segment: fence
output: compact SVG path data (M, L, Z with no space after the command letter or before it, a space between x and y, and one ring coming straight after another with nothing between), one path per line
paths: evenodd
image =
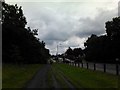
M68 64L71 65L78 67L87 68L88 69L101 71L113 74L119 75L120 71L120 65L118 64L113 64L99 63L94 63L88 62L84 63L86 62L82 63L72 63L74 62Z

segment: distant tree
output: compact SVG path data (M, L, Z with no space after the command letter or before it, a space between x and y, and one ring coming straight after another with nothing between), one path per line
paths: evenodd
M73 53L71 48L69 47L66 51L67 56L68 55L72 55Z
M75 61L76 62L80 62L81 60L80 59L83 55L83 50L80 48L74 48L73 50L69 47L66 51L65 53L66 57L67 58Z
M74 48L73 51L73 55L76 62L81 62L82 61L81 58L83 55L83 50L80 48Z
M73 54L73 50L69 47L66 51L65 53L66 57L66 58L70 59L74 59Z

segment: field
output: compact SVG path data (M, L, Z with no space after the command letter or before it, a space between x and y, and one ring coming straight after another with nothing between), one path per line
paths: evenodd
M44 65L36 64L22 65L23 66L17 65L7 64L3 64L2 71L2 88L19 88L24 87L29 80L32 79L32 78L38 70L39 69Z
M57 72L61 73L66 79L67 77L67 80L73 84L76 88L118 88L118 76L106 73L102 73L104 72L90 70L76 67L64 64L53 64L52 66L56 71Z

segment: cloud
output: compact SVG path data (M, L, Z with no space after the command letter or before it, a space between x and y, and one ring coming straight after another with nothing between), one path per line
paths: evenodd
M50 5L52 6L41 6L37 11L34 11L35 9L33 8L33 12L30 16L28 16L33 18L29 19L28 24L30 26L33 28L37 27L39 30L39 35L38 37L46 42L46 47L49 48L51 53L54 54L56 53L56 47L58 43L62 43L63 47L59 47L59 53L61 53L65 51L69 46L74 48L79 46L80 47L84 48L84 43L88 36L89 36L92 34L100 35L105 33L105 22L112 19L113 17L117 16L117 9L108 10L102 9L98 9L96 10L96 14L93 14L93 15L88 12L90 14L85 16L87 17L85 17L79 12L78 11L80 10L77 10L77 13L72 14L72 10L71 12L68 8L65 10L60 6L58 5L59 7L52 5L54 6ZM86 12L83 14L87 14L87 12ZM33 17L32 16L36 15Z
M85 0L84 2L81 0L70 0L70 2L66 4L67 0L58 0L53 3L46 0L41 0L41 2L37 0L31 2L32 1L26 0L20 2L19 0L13 0L15 1L20 5L23 7L24 13L27 19L28 24L26 25L29 26L33 29L36 28L40 31L37 32L39 33L38 37L46 43L46 47L49 48L51 53L54 54L56 53L56 47L60 42L62 45L63 46L59 47L59 53L63 53L69 46L74 48L79 46L80 47L84 48L84 43L88 36L89 36L92 34L100 35L101 34L105 33L105 22L116 16L117 16L117 9L113 9L116 8L117 8L117 3L112 0L99 1L99 2L95 0ZM75 3L75 2L79 2L80 3ZM38 2L36 3L35 1L36 1ZM9 1L11 0L6 0ZM55 0L50 0L53 1Z
M95 18L91 19L90 17L84 18L80 18L81 26L80 25L78 32L77 30L76 35L80 37L80 38L83 37L87 37L91 35L92 34L101 35L99 34L104 34L105 32L105 22L110 21L112 18L117 16L117 9L111 10L106 10L98 9L99 13L97 14Z

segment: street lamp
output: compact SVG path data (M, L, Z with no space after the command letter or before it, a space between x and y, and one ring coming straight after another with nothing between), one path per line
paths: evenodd
M57 44L57 53L56 51L57 61L58 59L58 52L59 46L62 44Z

